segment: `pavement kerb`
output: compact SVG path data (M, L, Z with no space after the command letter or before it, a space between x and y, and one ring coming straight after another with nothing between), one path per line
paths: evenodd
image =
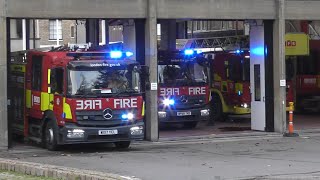
M56 179L67 180L138 180L140 179L136 178L126 176L122 176L114 174L106 173L95 171L85 170L73 168L44 164L28 162L19 161L0 158L0 169L6 171L11 171L23 174L37 176L48 177Z

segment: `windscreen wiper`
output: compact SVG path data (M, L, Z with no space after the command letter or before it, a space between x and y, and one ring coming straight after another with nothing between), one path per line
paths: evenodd
M119 96L121 94L130 93L138 93L136 90L132 89L127 89L120 91L115 94L114 96ZM129 95L130 94L128 94L128 95Z

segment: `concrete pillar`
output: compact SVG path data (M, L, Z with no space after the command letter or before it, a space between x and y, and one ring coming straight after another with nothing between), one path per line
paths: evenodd
M0 149L7 149L8 147L8 130L7 109L7 23L5 15L5 2L4 0L0 0L0 53L0 87L1 91L0 92Z
M274 23L273 47L274 57L274 94L274 126L275 132L284 133L286 130L286 87L280 87L280 80L286 80L285 71L285 43L284 45L285 39L285 19L284 15L285 7L284 9L285 4L284 0L277 0L277 15L276 19Z
M86 21L82 20L76 20L76 43L80 44L85 43L86 43Z
M146 24L145 28L146 28L145 38L146 46L145 50L146 60L145 58L146 64L150 69L150 76L149 78L151 83L155 83L158 84L157 71L157 15L156 10L157 0L148 0L147 14L148 16L146 20ZM158 120L158 105L157 103L158 97L157 89L150 89L146 91L146 122L145 120L146 126L146 139L152 141L157 141L159 137Z
M136 60L136 38L135 25L134 20L127 20L123 25L123 47L125 51L130 51L134 53L134 55L129 58Z
M187 35L187 21L182 21L184 22L177 22L176 25L176 38L179 39L187 39L188 35L187 37L188 33Z
M91 43L95 46L99 46L99 19L87 19L86 22L86 43Z
M106 44L108 45L110 41L109 38L109 24L107 19L105 19L101 21L101 27L102 31L101 29L102 33L101 31L102 37L102 44Z
M161 36L160 49L169 50L175 50L176 48L176 33L177 35L176 28L176 20L162 20L160 21L161 27Z

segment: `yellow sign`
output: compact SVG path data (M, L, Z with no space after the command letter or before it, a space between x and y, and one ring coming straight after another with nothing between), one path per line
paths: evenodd
M285 54L288 55L294 56L299 55L309 55L309 36L303 33L289 33L285 35Z

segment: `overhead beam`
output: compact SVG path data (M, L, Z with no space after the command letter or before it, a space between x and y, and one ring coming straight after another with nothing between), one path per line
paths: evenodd
M34 17L41 18L146 18L146 4L147 0L7 0L7 16L21 18L21 17L28 18Z
M187 18L200 19L275 19L275 0L213 0L157 0L157 13L159 19L183 19Z
M320 1L316 0L286 0L285 3L285 18L289 20L320 20L320 13L319 9L320 5Z

